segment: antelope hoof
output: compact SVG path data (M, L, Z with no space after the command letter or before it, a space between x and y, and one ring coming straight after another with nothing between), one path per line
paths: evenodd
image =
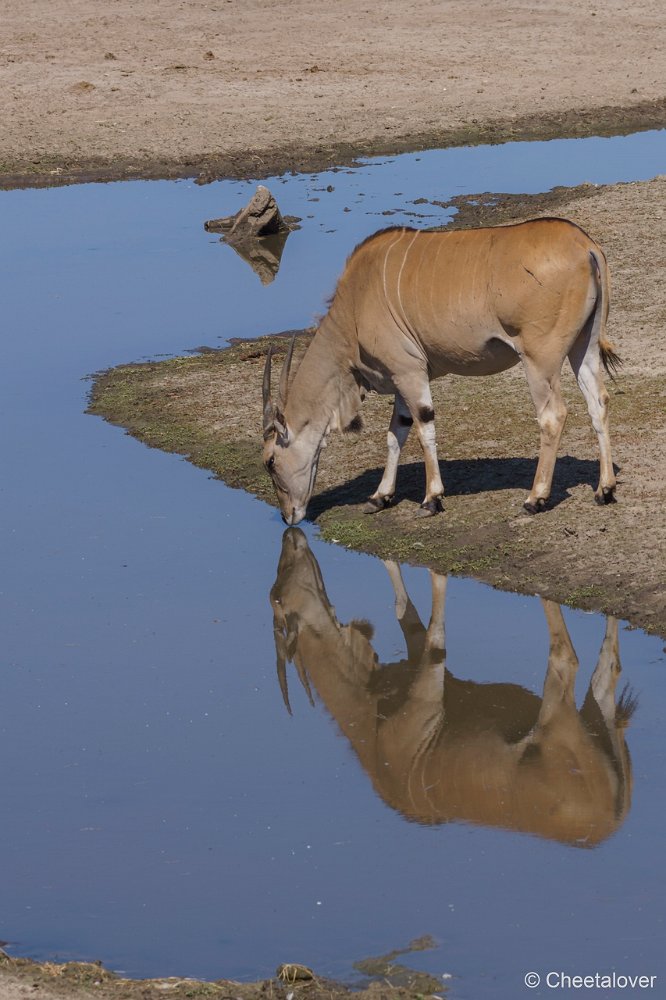
M437 497L430 500L425 501L420 505L420 509L417 516L422 517L427 517L434 516L444 510L441 498Z
M603 487L595 493L595 501L599 507L617 502L614 494L615 490L615 487Z
M391 504L393 497L370 497L362 509L362 513L373 514L385 509Z
M546 501L544 498L540 498L533 502L526 500L523 505L524 511L532 516L545 510L546 505Z

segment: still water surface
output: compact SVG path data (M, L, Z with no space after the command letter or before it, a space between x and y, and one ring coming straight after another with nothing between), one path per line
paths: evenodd
M243 260L202 230L202 220L236 211L253 190L248 184L135 183L1 193L4 330L0 401L5 430L1 484L3 673L0 737L4 764L0 933L19 955L98 958L128 973L247 977L271 974L279 961L306 961L321 973L353 978L353 961L431 933L438 945L411 962L449 980L455 998L519 996L527 969L666 974L663 957L663 778L664 642L619 626L620 690L628 682L639 703L627 727L619 732L604 723L614 659L614 629L602 617L564 610L453 578L446 587L446 660L436 627L426 638L434 585L426 570L403 569L406 589L421 617L396 618L397 567L322 544L308 526L304 559L317 565L314 611L327 619L336 652L302 652L297 637L307 631L303 608L275 631L272 605L284 535L276 513L176 458L146 448L85 413L86 373L112 365L305 324L318 312L354 242L386 223L429 225L445 220L442 209L412 202L480 191L538 191L560 184L646 178L665 170L664 133L646 133L625 139L569 141L423 153L327 174L269 180L283 211L303 217L303 229L289 237L277 279L265 288ZM452 732L466 728L453 706L492 693L482 734L463 738L462 789L488 772L487 734L515 748L538 721L553 637L567 634L580 660L569 739L586 739L585 767L557 765L573 788L588 783L590 810L583 824L535 828L534 782L510 808L450 798L433 809L432 778L413 766L425 798L413 809L385 777L409 784L402 761L449 769ZM338 669L345 635L360 656L346 660L353 697L341 706L326 686L323 657ZM308 667L315 706L311 707L293 665L287 666L292 716L284 708L276 665L284 656ZM365 736L360 740L349 720L354 705L364 705ZM393 727L407 749L393 758L385 737ZM436 623L440 621L444 582L435 581ZM555 758L530 748L531 767ZM587 691L598 663L595 699Z

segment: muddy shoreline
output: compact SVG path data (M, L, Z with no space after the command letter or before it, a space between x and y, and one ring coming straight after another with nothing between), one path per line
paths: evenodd
M536 518L521 514L522 497L533 475L536 450L535 421L521 371L482 380L447 378L432 384L446 496L444 516L423 521L416 517L422 482L422 457L415 442L409 442L403 457L395 506L371 517L361 511L380 476L391 400L371 395L364 407L364 434L331 437L309 513L327 540L379 556L430 566L439 572L471 576L503 589L540 594L559 603L612 614L648 631L666 635L666 603L663 565L654 556L666 546L666 524L659 498L663 489L666 373L659 347L666 303L658 277L666 220L654 208L664 197L665 181L556 190L545 195L498 197L489 205L482 195L456 201L459 212L454 225L469 226L556 212L572 219L598 239L609 255L615 300L609 332L626 364L610 388L612 437L619 474L618 503L600 510L591 499L598 468L597 445L582 397L569 371L562 382L570 412L555 473L552 508ZM286 350L285 338L269 337L192 357L121 367L99 376L93 387L90 411L122 427L151 446L180 453L230 484L274 504L273 489L261 464L260 387L264 355L271 344L278 355ZM241 388L254 419L249 429L237 416L235 403ZM307 333L302 333L299 354L307 347Z
M53 187L81 183L96 183L132 180L195 179L197 183L205 184L224 179L259 179L291 172L308 173L353 166L365 157L386 156L431 149L512 142L600 136L607 137L663 128L666 123L666 98L628 105L624 107L604 106L582 110L566 110L549 114L527 115L517 119L496 119L470 122L462 126L409 134L393 138L371 137L349 142L341 141L312 146L294 143L218 155L203 152L185 157L126 157L118 154L108 159L93 156L71 158L57 155L23 158L5 157L0 164L0 190Z
M427 934L387 953L354 962L357 977L354 986L317 975L315 971L299 963L282 963L272 978L248 982L221 979L213 981L184 977L128 979L105 968L101 962L42 962L12 956L0 947L0 1000L18 1000L26 995L25 990L44 989L52 1000L68 997L102 997L106 1000L156 1000L166 994L174 998L209 997L225 1000L343 1000L352 996L359 1000L421 1000L434 994L443 999L447 992L446 984L428 973L416 970L408 965L410 955L436 947L436 942Z
M108 970L99 962L40 962L11 956L0 948L0 1000L21 1000L30 995L46 995L52 1000L86 999L97 996L103 1000L157 1000L166 996L179 1000L208 997L214 1000L348 1000L423 1000L435 993L442 999L446 994L446 986L428 974L411 969L395 958L432 946L428 938L416 940L406 947L378 957L358 962L360 981L355 987L319 976L312 970L297 964L287 964L279 967L274 978L248 982L221 979L208 981L185 977L167 977L147 979L129 979Z

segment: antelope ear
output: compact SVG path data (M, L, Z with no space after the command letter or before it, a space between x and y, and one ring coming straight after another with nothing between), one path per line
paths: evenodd
M280 410L276 409L275 408L273 416L273 425L280 439L280 443L283 447L289 443L289 432L285 417Z

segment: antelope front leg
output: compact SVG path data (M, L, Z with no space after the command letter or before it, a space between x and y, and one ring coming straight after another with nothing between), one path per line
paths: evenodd
M437 707L440 717L444 710L444 697L446 665L444 611L447 581L447 577L430 571L432 594L432 607L431 614L418 664L419 669L410 691L411 702L421 701Z
M444 488L440 473L436 447L435 418L431 395L428 387L427 398L423 399L412 411L420 443L423 451L426 475L426 492L424 500L421 505L423 516L433 516L442 510L442 498L444 494Z
M413 421L408 408L400 394L396 392L391 420L387 434L387 461L382 479L376 491L369 499L364 509L366 513L374 513L388 506L394 495L400 454L409 434Z
M435 415L426 367L420 367L405 374L401 379L399 385L399 394L408 410L416 429L424 456L426 479L426 494L421 506L423 512L422 516L431 516L442 510L442 500L444 489L440 473L436 447L435 426Z

